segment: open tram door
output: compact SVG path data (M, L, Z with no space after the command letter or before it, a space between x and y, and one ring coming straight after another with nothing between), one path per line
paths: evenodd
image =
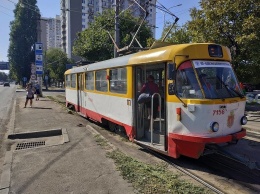
M149 64L140 66L136 66L133 72L134 72L133 78L135 87L134 86L135 104L134 111L135 119L134 117L136 140L138 143L143 145L163 152L167 151L167 142L166 119L165 92L166 94L165 87L166 82L165 79L165 73L166 63L161 63L159 64ZM147 82L147 77L151 74L154 78L154 82L159 86L159 92L153 95L153 99L157 98L158 106L152 106L152 102L149 102L151 107L149 111L149 104L145 103L138 103L138 98L140 94L140 91L143 85ZM158 110L156 115L156 119L151 119L153 116L153 111L150 110L155 107Z
M84 98L83 100L84 95L83 91L84 89L83 78L83 74L81 73L82 74L77 74L77 107L76 111L79 112L81 112L84 102Z

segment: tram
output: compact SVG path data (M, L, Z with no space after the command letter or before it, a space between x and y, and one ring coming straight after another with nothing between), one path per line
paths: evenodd
M65 80L66 106L73 108L82 116L107 125L111 131L123 131L130 140L176 159L182 155L193 158L198 158L205 153L205 146L236 142L246 135L246 131L242 126L246 124L247 120L244 114L246 99L241 89L231 64L231 54L227 47L211 43L194 43L190 44L180 44L161 47L123 56L70 69L65 72ZM155 98L159 99L158 114L155 119L149 119L146 105L137 102L141 87L147 80L148 75L152 75L159 88L159 92L154 94L151 99L151 104Z

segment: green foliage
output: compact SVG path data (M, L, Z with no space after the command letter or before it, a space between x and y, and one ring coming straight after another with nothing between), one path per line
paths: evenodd
M114 10L108 10L95 17L95 21L89 25L89 26L85 31L78 33L77 39L75 42L73 49L73 54L84 58L90 61L99 61L109 59L113 57L114 53L114 45L109 35L109 34L114 37ZM125 46L129 45L132 39L131 33L135 33L138 28L139 23L138 19L133 17L130 12L126 11L120 15L119 19L120 39L120 43L119 47L121 48ZM143 25L140 31L136 37L143 47L145 47L149 44L151 36L152 38L152 33L148 27ZM135 40L133 46L138 46Z
M247 82L258 83L260 82L260 78L257 71L260 70L260 59L259 55L260 49L259 45L260 33L260 2L252 0L239 0L235 1L231 0L221 0L215 1L205 0L201 0L201 11L195 8L191 10L191 16L192 20L188 23L188 30L191 35L193 42L213 42L225 45L230 48L233 60L232 63L240 81Z
M10 66L10 77L20 82L24 76L29 80L31 72L30 68L33 61L34 63L34 51L31 50L32 46L37 40L37 23L40 19L40 15L39 10L36 4L38 2L35 0L28 0L24 6L21 2L17 3L14 11L15 19L10 24L10 43L8 51L8 55ZM34 9L31 8L34 7Z
M7 81L8 79L8 75L6 73L2 72L0 72L0 80L3 81Z
M182 28L177 28L179 27L174 26L167 36L167 39L166 37L165 42L180 44L187 43L191 42L191 37L190 39L189 33L187 29L187 26L183 26ZM172 25L170 22L167 22L165 26L164 27L162 34L162 39L170 29Z
M201 194L205 193L209 193L211 192L201 187L196 186L184 180L179 176L170 172L165 163L160 165L151 165L137 161L137 160L128 156L124 154L118 150L115 150L106 154L108 157L113 159L115 163L118 170L120 171L123 178L127 180L132 183L133 187L140 193L167 193L171 194L180 193L196 193Z
M49 72L49 78L58 81L64 81L64 74L66 70L66 64L68 64L71 62L67 57L66 53L65 53L60 49L56 48L52 48L47 51L45 57L45 72Z

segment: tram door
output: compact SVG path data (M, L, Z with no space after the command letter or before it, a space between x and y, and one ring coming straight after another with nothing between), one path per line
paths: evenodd
M149 144L157 147L162 150L165 150L165 146L166 142L165 139L166 135L165 124L165 106L164 102L165 96L165 81L164 77L165 73L165 64L157 64L153 66L147 65L139 66L135 67L134 75L135 91L135 116L136 136L136 140L146 142ZM154 97L158 98L159 106L157 107L158 109L155 119L151 121L152 112L148 105L143 103L141 104L138 103L138 96L140 95L140 91L142 87L147 81L146 79L148 75L152 75L155 79L155 83L159 86L159 92Z
M83 74L78 74L77 79L77 105L78 109L77 107L77 112L82 112L82 108L84 104L84 89L83 78Z

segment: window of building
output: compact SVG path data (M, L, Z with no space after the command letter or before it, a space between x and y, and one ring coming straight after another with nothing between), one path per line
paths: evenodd
M94 90L94 72L87 72L86 75L86 79L85 77L86 81L85 79L86 86L85 86L87 90Z
M71 86L72 88L76 88L76 74L71 74Z
M95 78L95 88L97 91L101 91L106 92L108 91L107 84L107 74L106 70L99 70L101 71L96 71L95 76L96 80Z
M116 93L120 93L125 94L127 91L127 72L126 68L118 68L110 70L110 83L109 87L111 92Z

